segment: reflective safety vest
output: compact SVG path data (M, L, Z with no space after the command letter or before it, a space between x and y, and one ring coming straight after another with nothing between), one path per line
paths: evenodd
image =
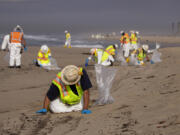
M75 84L78 95L75 94L71 89L69 85L66 85L62 82L61 77L61 72L59 72L56 76L56 78L51 82L58 87L60 93L60 97L61 101L65 104L71 105L78 104L81 100L83 93L83 91L81 87L80 82L76 84ZM80 69L81 73L83 69L81 67Z
M71 37L70 33L66 33L66 40L70 39Z
M131 44L137 44L137 38L133 32L131 35L131 39L130 37L131 41Z
M109 45L105 50L108 54L113 55L115 55L115 51L116 51L113 46L114 45Z
M21 43L23 35L23 33L19 32L11 32L11 36L9 37L11 37L10 42L13 43Z
M102 56L101 62L103 62L107 60L110 54L105 51L104 52Z
M50 63L49 55L51 54L50 49L49 49L47 53L43 53L41 49L38 53L38 58L37 58L40 63L42 64L46 64Z
M139 61L143 61L146 56L145 52L144 54L143 51L141 48L137 50L139 51L139 52L137 56Z
M100 51L104 52L103 51L102 49L96 49L94 55L95 62L98 62L98 52Z
M120 42L123 44L128 44L130 41L129 36L126 32L124 36L121 36Z

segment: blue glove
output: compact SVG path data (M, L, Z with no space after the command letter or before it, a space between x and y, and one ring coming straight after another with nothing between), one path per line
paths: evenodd
M154 64L154 61L150 60L150 63L153 64Z
M88 65L89 59L87 58L85 62L85 67L89 66Z
M49 60L52 56L48 56Z
M91 110L87 110L85 109L80 112L83 114L91 114L93 112Z
M39 64L40 67L42 67L42 64Z
M27 47L26 48L25 46L24 51L27 51Z
M43 114L47 113L47 109L43 108L44 109L41 109L35 113Z

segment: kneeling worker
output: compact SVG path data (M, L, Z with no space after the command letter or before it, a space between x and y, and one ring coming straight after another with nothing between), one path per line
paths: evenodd
M41 48L38 53L38 59L37 57L36 65L41 67L46 66L50 66L51 64L50 60L51 56L51 52L47 45L42 45Z
M118 46L116 43L115 45L111 45L106 48L102 56L101 63L102 65L107 66L113 65L114 60L115 62L114 58L115 54L116 54L116 50L118 47Z
M103 55L103 50L101 49L94 48L90 49L91 56L88 57L85 62L85 66L87 67L90 60L94 60L97 64L100 64L101 63L102 53Z
M55 79L53 80L51 85L45 97L44 102L43 109L42 109L36 112L39 113L47 113L48 109L49 108L53 113L70 112L74 111L78 111L82 110L81 113L84 114L90 114L91 112L92 111L88 110L89 102L89 91L88 89L92 87L92 85L86 72L85 69L76 67L77 66L72 65L68 65L62 69L62 71L57 74Z

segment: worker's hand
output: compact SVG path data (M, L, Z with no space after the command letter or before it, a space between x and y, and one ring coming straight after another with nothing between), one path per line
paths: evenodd
M27 51L27 47L26 48L25 46L24 51Z
M87 58L85 62L85 67L89 66L88 65L89 59Z
M46 114L47 113L47 109L43 108L44 109L41 109L35 113L42 114Z
M53 58L51 57L53 56L48 56L49 59Z
M87 110L85 109L80 112L83 114L91 114L93 112L91 110Z

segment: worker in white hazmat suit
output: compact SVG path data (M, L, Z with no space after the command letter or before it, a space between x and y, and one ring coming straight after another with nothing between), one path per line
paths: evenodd
M27 50L26 45L26 43L24 39L23 29L18 25L14 28L13 32L10 33L9 43L10 41L9 48L10 54L9 67L11 68L18 67L16 68L21 68L21 55L24 49L25 51Z
M10 35L8 34L4 36L3 41L1 46L1 50L5 51L7 47L8 49L9 47L9 41Z

